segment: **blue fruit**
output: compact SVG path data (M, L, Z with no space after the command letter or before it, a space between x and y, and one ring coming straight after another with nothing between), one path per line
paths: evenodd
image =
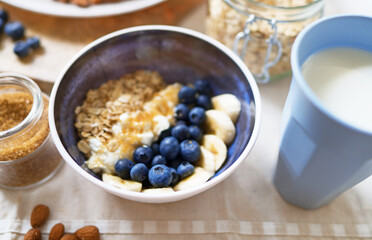
M206 95L210 94L211 90L211 88L209 82L205 80L197 80L194 84L194 86L196 90L199 94L206 94Z
M177 168L177 174L181 177L179 178L183 179L189 176L194 173L194 166L188 162L186 161L182 162Z
M199 107L193 107L189 113L189 122L192 124L196 125L200 125L204 122L206 118L205 111L203 108Z
M1 32L3 28L5 24L5 23L0 17L0 30Z
M176 158L179 152L180 146L178 140L174 137L170 136L172 137L167 137L165 138L161 141L159 150L161 155L164 155L167 160L172 160Z
M151 161L153 157L153 153L150 147L146 146L142 146L137 148L136 148L134 152L133 153L133 161L136 163L142 163L147 164Z
M211 98L204 94L202 94L198 96L197 101L197 105L205 109L206 110L211 109L212 107Z
M175 168L173 168L169 167L170 170L172 175L172 180L170 184L170 186L173 186L177 184L179 180L179 176Z
M26 42L29 46L30 48L35 50L36 49L40 47L40 39L37 37L31 37L27 39Z
M196 125L192 125L188 127L189 133L190 133L190 137L198 142L200 142L202 138L203 134L201 129L197 126Z
M17 56L21 58L25 57L29 54L30 50L29 46L24 42L23 41L20 41L16 42L14 46L13 51Z
M179 125L187 125L187 122L183 120L179 120L176 122L176 126Z
M195 163L199 158L201 154L201 152L199 144L194 140L186 140L180 143L180 154L183 160L193 163Z
M7 11L3 10L5 9L0 9L0 18L4 23L8 21L8 15Z
M8 22L10 23L6 23L4 28L4 32L14 40L18 40L22 38L23 38L25 29L24 28L23 24L20 22Z
M158 165L158 164L162 164L166 165L166 158L162 155L158 155L154 156L154 157L151 162L151 166Z
M165 187L169 186L172 180L172 175L171 171L167 166L160 164L152 167L151 168L149 171L148 176L150 183L155 187Z
M153 155L157 155L161 152L159 152L159 147L160 147L159 143L153 143L151 146L152 152L153 150Z
M134 164L131 160L127 159L119 159L116 163L114 167L117 175L123 179L129 179L130 177L130 172Z
M175 107L174 111L175 113L175 117L177 120L181 120L186 121L188 120L188 116L189 110L187 105L182 103L180 104L179 104Z
M130 176L133 181L142 182L146 180L147 176L149 171L146 165L142 163L138 163L134 165L130 171Z
M175 168L176 169L181 163L182 161L183 163L183 159L179 158L178 158L171 160L167 160L167 166L171 168Z
M176 138L180 141L182 141L190 138L190 134L187 126L185 125L179 124L181 125L176 125L172 130L172 136Z
M184 86L179 90L178 95L179 101L182 103L190 104L195 103L196 97L196 90L193 88L188 86Z
M161 132L159 137L158 140L160 142L165 138L171 136L171 132L172 128L167 128L169 129L166 129Z

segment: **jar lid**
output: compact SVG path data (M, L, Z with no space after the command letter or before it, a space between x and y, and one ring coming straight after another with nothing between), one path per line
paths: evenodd
M305 5L283 6L285 5L280 6L278 5L268 4L261 1L251 0L223 0L238 12L247 16L253 14L258 17L265 18L268 20L275 19L278 23L283 22L293 22L302 21L306 19L310 18L320 12L324 8L325 0L315 0ZM288 5L293 1L288 1Z

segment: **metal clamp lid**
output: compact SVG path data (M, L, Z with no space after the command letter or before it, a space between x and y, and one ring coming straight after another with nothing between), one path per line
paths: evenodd
M277 37L277 21L274 19L269 19L258 17L251 13L246 21L243 31L238 33L235 38L233 47L233 51L243 60L247 51L249 41L251 37L250 34L250 25L251 25L258 20L263 21L267 21L272 28L274 33L269 36L270 37L264 41L268 44L262 69L262 72L258 74L254 74L255 80L259 83L266 83L270 81L270 75L268 70L277 63L280 59L282 55L282 46L280 42ZM277 47L277 53L273 61L269 61L269 59L274 45L278 46ZM243 41L243 46L239 54L238 46L241 41Z

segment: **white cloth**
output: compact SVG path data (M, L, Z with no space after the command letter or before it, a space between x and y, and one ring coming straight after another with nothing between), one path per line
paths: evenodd
M229 239L292 239L329 239L341 237L345 239L361 238L372 239L372 193L370 189L372 178L366 180L335 199L331 204L316 210L304 210L288 204L280 198L272 183L272 177L276 162L279 140L280 116L288 89L290 80L283 80L267 85L260 85L263 112L261 133L252 152L240 168L227 179L215 187L192 198L168 204L151 204L139 203L119 198L100 189L75 173L69 165L65 164L59 172L49 181L38 187L22 191L0 190L0 240L21 239L30 228L29 220L32 208L37 204L42 203L50 207L51 213L46 225L41 228L45 239L51 228L57 222L64 222L67 232L72 232L85 225L92 224L97 226L102 234L102 239L148 239L151 233L151 239L216 239L216 233L220 238Z
M32 208L39 203L49 205L51 212L48 221L41 229L45 240L51 228L56 222L63 222L67 232L72 232L85 225L92 224L97 226L100 230L102 238L111 240L122 239L138 240L147 239L161 240L170 239L180 240L199 239L264 239L272 240L281 239L295 240L334 239L372 239L372 177L366 180L341 195L328 205L316 210L304 210L288 204L280 198L272 183L272 177L275 166L279 143L280 118L291 80L287 79L266 85L259 85L262 99L262 125L260 135L252 152L240 168L227 179L213 188L192 198L173 203L163 204L149 204L139 203L119 198L100 189L79 176L66 163L62 168L51 180L38 187L22 191L0 190L0 240L12 240L21 239L30 228L29 220ZM341 0L329 0L326 10L331 14L348 12L353 13L370 13L372 1L362 0L355 1ZM184 26L202 30L190 17L184 21Z

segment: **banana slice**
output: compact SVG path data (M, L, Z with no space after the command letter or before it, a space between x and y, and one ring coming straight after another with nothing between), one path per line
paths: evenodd
M200 159L197 163L197 165L201 167L208 172L212 173L213 175L215 172L215 166L216 166L214 154L204 147L202 146L200 147L201 151L201 155Z
M228 115L235 124L239 116L241 109L241 103L236 96L235 96L231 94L222 94L211 98L211 101L214 109L221 111Z
M163 188L157 188L145 189L141 192L146 193L151 193L158 194L174 192L174 190L170 187L167 187Z
M176 185L174 186L174 190L176 191L185 190L199 186L204 183L208 181L211 176L213 176L213 174L207 171L200 167L195 167L195 169L194 173L190 176L182 180Z
M211 152L214 156L215 164L215 171L217 171L222 165L225 161L227 156L227 148L224 142L218 137L214 135L208 134L207 134L203 136L202 140L202 144L201 146L205 148Z
M108 184L118 188L127 190L131 191L140 192L142 188L142 183L137 182L129 180L124 180L117 176L112 175L104 173L102 176L102 181Z
M209 110L205 112L206 116L205 127L206 125L207 132L215 135L222 139L225 143L227 145L228 145L234 140L236 131L235 128L234 124L228 115L223 112L216 110Z

